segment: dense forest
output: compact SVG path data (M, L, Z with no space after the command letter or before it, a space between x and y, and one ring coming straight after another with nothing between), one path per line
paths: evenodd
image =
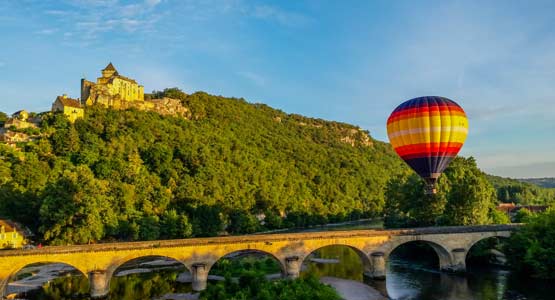
M164 96L179 99L191 112L188 119L135 110L118 111L99 107L87 107L85 118L72 124L61 114L43 113L39 139L13 147L0 144L0 215L22 223L36 233L36 240L50 244L84 243L117 240L147 240L196 236L212 236L226 232L232 234L250 233L262 230L305 226L370 217L382 217L386 203L386 190L391 180L408 177L412 172L396 155L389 144L372 139L368 132L352 125L288 114L261 104L251 104L242 99L228 98L197 92L189 96L174 88L154 93L156 97ZM544 197L543 190L538 187L538 193L519 195L521 203L547 203L553 198L553 194ZM498 190L513 185L513 181L494 185Z
M166 92L174 98L179 97L192 113L191 120L135 110L120 111L95 107L87 108L86 117L72 124L59 114L44 114L41 129L41 139L20 145L20 150L2 145L0 149L0 213L24 224L39 234L39 239L49 244L85 243L103 240L138 240L215 235L225 230L232 234L286 227L296 227L379 215L384 205L384 188L390 177L409 171L402 161L398 159L388 144L370 139L368 133L352 125L307 118L297 115L290 115L261 104L250 104L243 100L209 95L201 92L190 95L179 94L173 89ZM258 220L265 215L264 229Z

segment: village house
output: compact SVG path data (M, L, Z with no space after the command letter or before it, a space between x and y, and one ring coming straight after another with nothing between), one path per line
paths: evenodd
M84 110L80 103L78 99L72 99L68 97L65 94L61 96L58 96L52 105L51 112L61 112L68 118L70 122L74 123L78 119L84 117Z
M11 222L7 220L0 219L0 249L22 248L25 243L25 239L23 231L18 229L15 223Z

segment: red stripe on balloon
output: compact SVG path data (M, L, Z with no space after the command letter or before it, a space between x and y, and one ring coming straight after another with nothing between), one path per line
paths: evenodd
M448 143L424 143L408 145L395 148L395 151L401 156L414 154L425 153L437 155L439 153L458 153L463 144L461 143L450 142Z

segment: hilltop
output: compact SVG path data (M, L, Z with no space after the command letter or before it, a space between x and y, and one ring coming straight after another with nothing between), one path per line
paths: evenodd
M202 92L187 95L176 89L169 89L156 94L180 100L190 112L188 118L163 115L154 112L135 110L115 110L94 105L87 108L84 117L72 123L61 113L42 115L38 138L18 145L18 149L0 145L0 183L0 212L40 233L47 243L84 242L109 239L146 239L214 235L226 228L229 233L253 232L261 229L259 219L266 229L325 223L380 215L384 204L383 190L390 177L409 171L388 144L373 139L368 132L352 125L288 114L261 104L251 104L243 100L210 95Z

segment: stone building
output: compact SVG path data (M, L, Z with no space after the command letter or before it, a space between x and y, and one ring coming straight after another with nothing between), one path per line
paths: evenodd
M14 113L12 116L13 119L17 119L24 122L29 118L29 113L25 110L21 110Z
M9 221L0 219L0 249L13 248L21 248L25 243L25 238L23 232L20 230L18 230L15 224Z
M79 118L84 118L84 110L79 101L80 100L68 98L66 94L58 96L52 105L51 112L62 112L72 123Z
M82 103L88 106L97 104L118 109L125 109L126 102L144 102L144 87L140 85L133 79L120 75L113 65L110 62L102 71L102 76L97 79L96 83L82 79L81 82L81 99Z

